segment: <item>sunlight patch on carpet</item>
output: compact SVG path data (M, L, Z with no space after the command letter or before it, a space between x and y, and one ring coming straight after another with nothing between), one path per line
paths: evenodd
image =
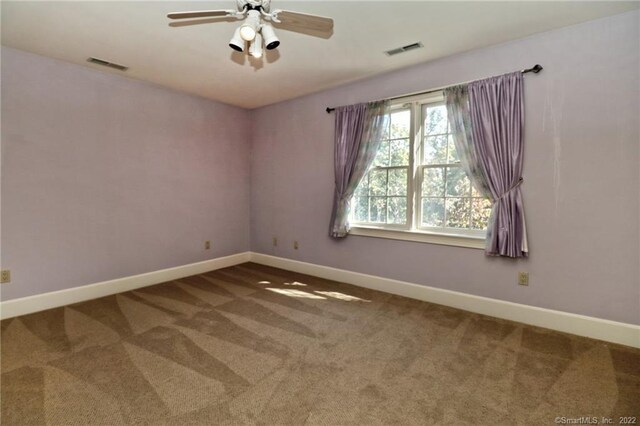
M266 289L283 295L291 297L305 298L314 299L326 299L326 298L315 294L302 291L298 290L284 289L270 288Z
M314 293L320 294L326 296L337 299L347 301L352 301L371 302L371 301L339 292L323 291L314 291Z

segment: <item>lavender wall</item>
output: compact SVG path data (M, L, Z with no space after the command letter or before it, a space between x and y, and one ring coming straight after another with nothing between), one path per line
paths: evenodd
M241 109L164 89L153 85L2 47L2 266L12 270L12 285L3 285L2 299L7 300L190 263L249 250L249 134L245 124L249 113ZM212 240L212 250L204 251L204 240Z
M7 300L180 265L248 250L259 252L510 301L632 323L640 324L640 166L640 116L639 12L632 12L440 60L250 112L148 84L2 47L2 266L12 269L12 284L3 286L2 299ZM333 116L323 112L325 107L393 96L498 74L539 62L546 68L539 76L526 76L526 144L524 193L532 257L523 261L488 258L479 250L352 236L338 243L327 237L333 187ZM531 272L530 287L515 285L518 270ZM212 240L212 250L203 251L203 240ZM280 239L278 248L271 247L272 235ZM242 124L253 118L253 132ZM300 241L300 250L293 250L292 240Z
M640 324L639 134L640 36L638 11L567 28L421 65L353 84L253 111L251 210L252 251L520 303L625 322ZM325 113L324 107L394 96L498 74L531 66L538 62L546 68L541 74L525 76L526 116L526 146L523 193L528 223L531 257L524 261L488 258L479 250L352 236L338 243L327 238L333 187L333 116ZM530 287L516 286L516 274L520 270L530 271ZM274 249L270 238L278 236L281 244ZM293 250L292 240L300 241L300 250Z

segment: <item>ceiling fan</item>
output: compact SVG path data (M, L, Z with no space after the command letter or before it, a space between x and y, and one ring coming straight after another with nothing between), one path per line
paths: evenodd
M281 10L270 11L271 0L236 0L236 10L211 10L176 12L170 13L166 16L171 19L187 19L216 17L235 18L239 20L245 20L235 31L229 43L230 48L240 52L244 52L248 42L248 53L255 58L260 58L263 53L263 47L269 50L275 49L280 45L280 41L275 32L271 23L281 24L291 27L282 29L291 29L296 27L307 31L324 33L332 31L334 21L330 18L296 12ZM211 23L217 21L203 20L194 23Z

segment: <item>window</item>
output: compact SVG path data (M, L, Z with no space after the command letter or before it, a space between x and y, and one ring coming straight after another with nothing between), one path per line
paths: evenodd
M352 204L350 221L355 235L366 235L415 240L418 234L419 240L429 241L429 236L438 236L432 242L481 247L490 213L491 203L475 191L461 166L450 130L443 96L441 92L426 97L401 100L391 107L389 126L385 132L375 160L355 192ZM458 239L457 243L451 240L443 241L442 237ZM385 235L389 230L395 233ZM375 230L384 231L376 234Z
M405 227L408 222L408 185L410 173L411 121L411 109L403 108L394 110L390 115L389 126L385 131L378 151L371 168L358 187L352 204L355 215L354 222L389 225L401 225Z

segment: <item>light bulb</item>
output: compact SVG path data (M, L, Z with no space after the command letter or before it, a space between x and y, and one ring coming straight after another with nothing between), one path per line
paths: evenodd
M246 41L251 41L256 37L256 33L255 29L248 25L243 25L240 29L240 37Z

